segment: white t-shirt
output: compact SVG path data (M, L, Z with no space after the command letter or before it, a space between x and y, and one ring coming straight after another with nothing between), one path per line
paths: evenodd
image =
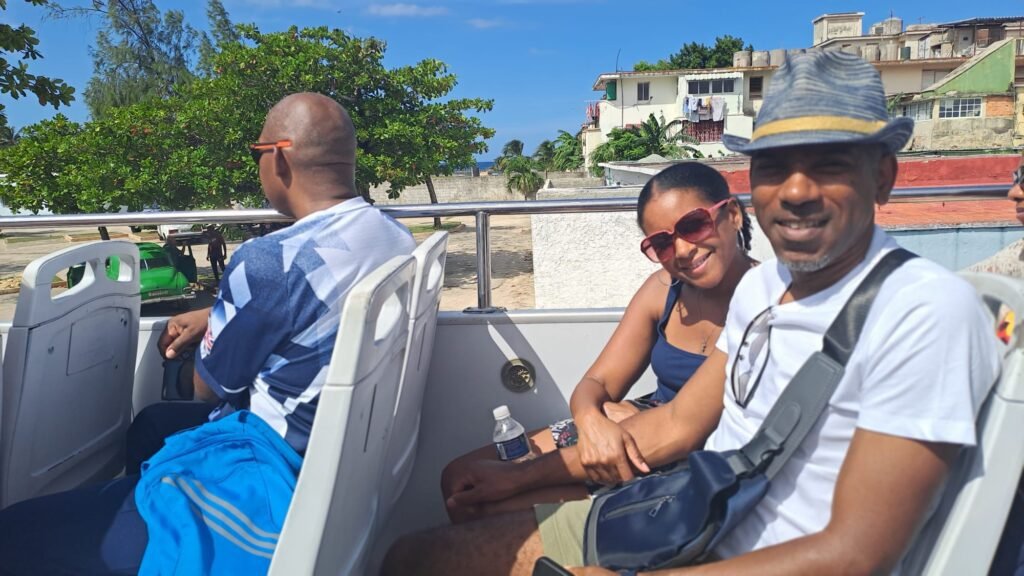
M843 377L821 419L776 478L763 501L715 550L723 559L821 531L830 520L833 493L841 465L857 428L925 441L971 445L975 444L975 417L1000 369L993 327L971 285L924 257L906 262L890 276L876 298ZM774 259L747 272L735 291L718 348L729 355L726 376L724 411L719 425L707 442L706 449L719 451L739 448L750 440L781 393L810 354L821 349L823 335L864 276L883 255L899 246L877 226L865 261L830 288L794 302L778 304L792 277L787 268ZM770 306L768 343L760 347L759 361L767 357L763 374L745 409L735 400L730 372L748 325ZM737 375L752 372L748 387L752 387L761 362L743 358L736 367Z

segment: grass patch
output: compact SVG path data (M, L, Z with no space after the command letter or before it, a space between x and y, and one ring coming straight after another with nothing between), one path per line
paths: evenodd
M426 233L435 231L432 223L427 223L425 224L421 224L413 225L408 227L413 234L420 233ZM447 231L451 231L457 229L462 225L461 222L455 221L445 221L447 222L442 222L440 230Z

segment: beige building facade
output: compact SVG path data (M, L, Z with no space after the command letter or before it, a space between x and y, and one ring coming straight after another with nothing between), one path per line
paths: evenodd
M1024 16L1004 18L976 18L942 24L917 24L905 27L901 19L895 17L870 25L865 35L862 12L819 15L813 22L813 50L838 50L854 53L873 63L879 70L893 116L914 116L917 126L909 150L938 150L1007 148L1024 144ZM604 94L590 106L583 130L584 155L590 165L589 154L607 139L613 128L627 129L652 115L667 122L690 118L684 109L687 96L719 97L727 108L721 121L705 120L684 127L701 141L697 148L707 157L728 153L721 144L721 134L728 133L749 137L773 72L785 59L786 50L736 52L732 68L704 70L633 71L600 74L592 88Z

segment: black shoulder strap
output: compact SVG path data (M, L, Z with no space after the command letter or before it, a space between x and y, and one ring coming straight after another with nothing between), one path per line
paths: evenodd
M752 439L729 459L736 473L747 473L763 468L768 479L774 477L797 449L821 415L843 375L845 365L854 349L873 302L886 278L902 264L916 256L905 249L896 249L884 256L867 275L844 306L825 334L822 352L814 352L803 365L783 392Z

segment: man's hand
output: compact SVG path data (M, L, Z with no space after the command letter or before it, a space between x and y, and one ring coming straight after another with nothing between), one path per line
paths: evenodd
M591 481L606 485L611 485L632 479L634 475L634 468L644 473L649 473L650 469L639 450L633 437L618 424L601 414L595 412L577 420L576 425L579 437L577 445L580 462Z
M501 501L527 490L519 474L524 464L489 460L481 460L470 463L459 476L452 479L450 486L446 487L446 492L451 494L445 505L450 509L465 508L471 515L474 508L484 504Z
M200 341L207 330L210 308L206 308L177 315L168 320L157 342L158 349L163 357L167 359L175 359L181 350Z

